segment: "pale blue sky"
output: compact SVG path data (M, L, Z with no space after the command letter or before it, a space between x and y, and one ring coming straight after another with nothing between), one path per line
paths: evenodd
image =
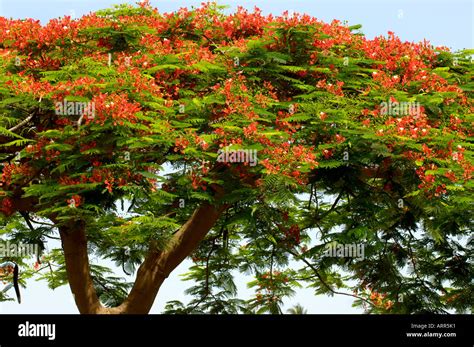
M427 38L432 44L448 46L454 50L474 47L473 37L474 29L474 8L472 0L346 0L267 0L220 0L219 4L227 4L234 8L238 5L251 9L256 5L265 13L279 14L285 10L306 13L326 21L334 19L346 20L351 24L362 24L364 33L370 38L380 35L386 35L387 31L394 31L404 41L420 41ZM18 18L32 17L40 20L44 23L52 18L65 15L73 15L77 17L94 10L104 8L117 3L135 3L135 1L103 0L0 0L0 16ZM0 303L0 313L78 313L68 287L64 286L54 291L49 290L44 282L30 282L27 288L22 290L23 303L19 305L15 302ZM352 299L348 297L314 297L311 290L299 290L296 296L286 301L286 308L300 302L310 313L358 313L362 310L351 308ZM190 284L180 281L179 275L186 272L189 262L185 262L174 271L162 287L151 313L160 313L166 302L172 300L185 300L183 292ZM173 11L181 7L198 6L203 1L175 0L153 0L152 5L159 8L161 12ZM247 279L239 275L239 290L243 299L251 293L246 287ZM51 248L59 245L50 244Z
M304 12L326 21L334 19L345 20L352 24L362 24L364 33L370 38L385 33L390 30L399 35L403 40L412 41L419 41L427 38L435 45L445 45L454 49L469 48L474 47L473 41L474 25L473 21L474 11L472 0L325 0L239 0L220 0L220 4L227 4L234 8L238 5L251 9L256 5L265 13L279 14L285 10L293 10L297 12ZM1 16L18 18L31 17L45 21L55 17L73 13L77 16L118 3L135 3L135 1L103 0L20 0L12 1L0 0L0 12ZM203 0L196 1L184 0L151 0L152 5L159 8L161 12L173 11L181 7L198 6Z

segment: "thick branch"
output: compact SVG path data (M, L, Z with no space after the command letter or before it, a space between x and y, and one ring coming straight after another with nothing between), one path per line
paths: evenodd
M63 226L52 218L53 222L57 225L60 232L65 258L67 274L70 286L80 313L91 314L145 314L149 312L161 285L168 276L187 256L193 252L209 231L215 224L227 206L216 206L205 204L196 209L190 218L173 237L165 250L161 251L151 247L148 254L138 270L136 280L128 297L120 306L112 308L106 308L102 306L95 290L91 276L87 247L87 241L84 222L73 225Z
M193 252L209 231L214 225L227 206L217 207L209 204L204 204L195 211L191 217L174 236L166 250L160 252L152 249L138 270L136 281L128 297L123 304L116 308L108 310L111 313L122 313L141 314L148 313L152 306L159 289L163 282L168 276L187 256Z
M100 313L103 309L97 296L90 273L90 269L87 248L87 241L84 223L79 223L70 227L60 226L59 228L65 259L67 275L70 287L74 297L77 306L81 314L87 314Z

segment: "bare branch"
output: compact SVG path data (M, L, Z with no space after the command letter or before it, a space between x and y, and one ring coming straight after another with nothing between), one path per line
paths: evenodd
M17 130L28 123L34 116L34 112L33 114L31 114L25 119L19 123L15 126L7 130L13 132Z

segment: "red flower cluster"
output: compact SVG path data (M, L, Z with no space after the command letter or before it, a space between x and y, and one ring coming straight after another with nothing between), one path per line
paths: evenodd
M79 195L74 195L71 197L72 198L67 200L68 205L72 207L79 207L81 205L82 201L82 197Z
M136 116L134 115L142 109L138 103L129 101L128 96L124 94L112 94L112 95L100 93L91 100L95 108L96 117L89 117L86 121L86 123L95 122L95 123L104 124L107 120L112 120L114 125L123 125L125 121L136 122Z

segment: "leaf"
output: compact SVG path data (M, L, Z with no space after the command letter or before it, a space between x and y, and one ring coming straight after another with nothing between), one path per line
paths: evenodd
M0 147L12 147L10 146L20 147L24 146L29 143L34 142L34 140L26 139L18 139L4 144L0 144Z
M22 137L5 128L0 126L0 135L6 136L9 137L19 138L22 139Z

